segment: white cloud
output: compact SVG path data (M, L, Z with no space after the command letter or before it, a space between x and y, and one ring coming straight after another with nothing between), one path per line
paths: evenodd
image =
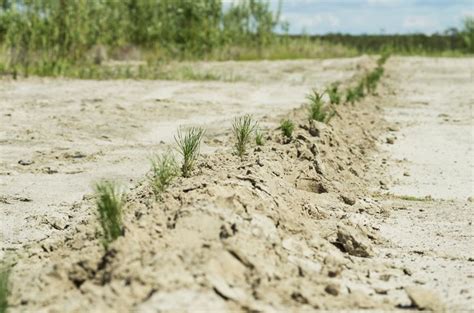
M413 16L408 16L404 18L402 25L405 29L406 28L414 30L426 30L435 28L438 26L436 21L433 19L425 16L419 15L411 15Z
M330 13L307 14L303 13L288 13L282 15L282 19L289 22L293 29L300 30L304 28L307 29L316 29L320 26L324 25L324 28L334 28L340 26L341 22L339 18L334 15Z
M467 17L474 18L474 10L466 10L464 11L463 11L461 15L462 15L463 18L469 18Z
M370 5L395 5L401 3L401 0L367 0L367 3Z

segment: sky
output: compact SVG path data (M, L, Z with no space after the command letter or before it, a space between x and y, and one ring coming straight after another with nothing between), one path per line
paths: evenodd
M304 31L308 34L321 34L338 32L342 33L359 34L367 33L378 34L383 33L387 34L422 33L430 34L443 31L451 27L460 27L462 19L467 16L474 16L474 0L283 0L281 16L283 20L288 21L290 25L290 33L300 33ZM273 8L277 8L279 0L269 0Z

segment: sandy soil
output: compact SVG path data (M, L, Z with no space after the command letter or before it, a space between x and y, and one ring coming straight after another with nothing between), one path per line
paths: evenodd
M292 312L320 310L382 310L431 309L437 311L466 311L473 307L472 203L466 199L472 195L472 59L391 58L386 66L386 74L378 93L353 106L340 106L330 124L308 123L304 109L299 108L308 90L337 80L347 83L374 65L373 59L359 58L345 60L198 64L199 68L227 73L244 81L231 82L98 82L51 80L3 81L0 90L2 150L0 216L2 224L2 255L16 254L17 258L12 273L11 311L81 312L85 307L96 312L154 312L239 311ZM176 181L160 202L155 202L144 176L148 169L148 156L169 146L178 125L201 124L208 129L203 156L193 177ZM124 234L105 253L100 244L93 200L89 195L91 182L103 177L120 179L129 185ZM266 146L254 147L243 163L231 153L230 119L245 112L255 114L266 128ZM293 140L285 143L276 127L280 118L288 113L298 124ZM408 198L429 195L434 199Z
M194 124L204 125L211 140L205 149L210 152L219 140L217 136L227 132L232 118L243 113L250 113L259 118L270 113L279 114L301 105L310 88L323 88L331 82L345 80L353 75L364 58L341 60L265 62L228 62L200 64L196 67L219 73L228 73L249 81L227 83L223 82L120 81L87 81L36 79L21 81L0 81L0 141L1 145L0 190L1 251L19 248L26 244L43 240L67 227L71 218L71 206L82 199L90 190L93 183L101 178L116 179L132 185L145 174L149 167L148 159L172 141L178 127Z
M385 97L388 104L384 115L395 131L387 132L386 137L395 139L393 144L385 144L383 158L388 159L386 168L392 179L388 192L394 195L385 205L393 210L391 215L381 226L381 234L393 243L384 251L400 265L409 268L413 274L411 278L414 285L423 285L436 291L451 312L474 311L474 228L472 224L474 219L474 158L473 117L472 112L474 104L473 81L474 59L456 59L392 58L387 67L391 77L386 79L394 95Z

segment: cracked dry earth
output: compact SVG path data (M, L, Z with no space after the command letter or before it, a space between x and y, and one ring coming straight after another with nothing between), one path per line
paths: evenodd
M11 276L10 312L207 312L250 311L254 312L347 311L400 311L424 309L450 312L472 310L472 202L467 201L472 183L472 158L443 167L448 162L472 153L472 113L470 59L390 58L377 93L354 105L340 105L329 125L307 121L305 109L300 107L306 93L313 87L321 88L336 80L344 85L355 84L361 75L375 66L375 60L366 57L342 60L208 64L218 71L232 71L239 77L258 77L257 81L223 82L97 82L58 80L35 80L3 82L0 88L2 147L0 215L3 257L15 260ZM208 129L202 155L192 178L178 178L159 201L155 201L145 177L150 153L165 149L172 140L175 129L180 125L201 124ZM120 179L129 186L124 219L124 234L105 253L102 247L89 183L101 177ZM233 116L252 112L266 132L265 146L252 148L243 161L233 155L230 125ZM285 141L276 127L284 116L289 116L298 124L291 142ZM442 144L455 139L463 156L452 157L453 149ZM429 141L445 163L431 160ZM449 199L440 183L444 183L456 195ZM445 178L429 180L440 168ZM443 139L434 130L445 126ZM414 201L428 194L434 199Z

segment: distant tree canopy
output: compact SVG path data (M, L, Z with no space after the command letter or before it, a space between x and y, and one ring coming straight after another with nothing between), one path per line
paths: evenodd
M309 36L314 40L324 41L337 44L341 44L355 48L362 53L378 53L386 51L397 53L417 54L418 53L439 53L449 51L455 51L474 54L474 18L468 17L462 21L462 28L458 29L453 27L448 29L442 34L432 34L434 35L418 34L388 35L383 34L377 35L370 34L364 35L332 34ZM298 35L296 37L302 37Z

